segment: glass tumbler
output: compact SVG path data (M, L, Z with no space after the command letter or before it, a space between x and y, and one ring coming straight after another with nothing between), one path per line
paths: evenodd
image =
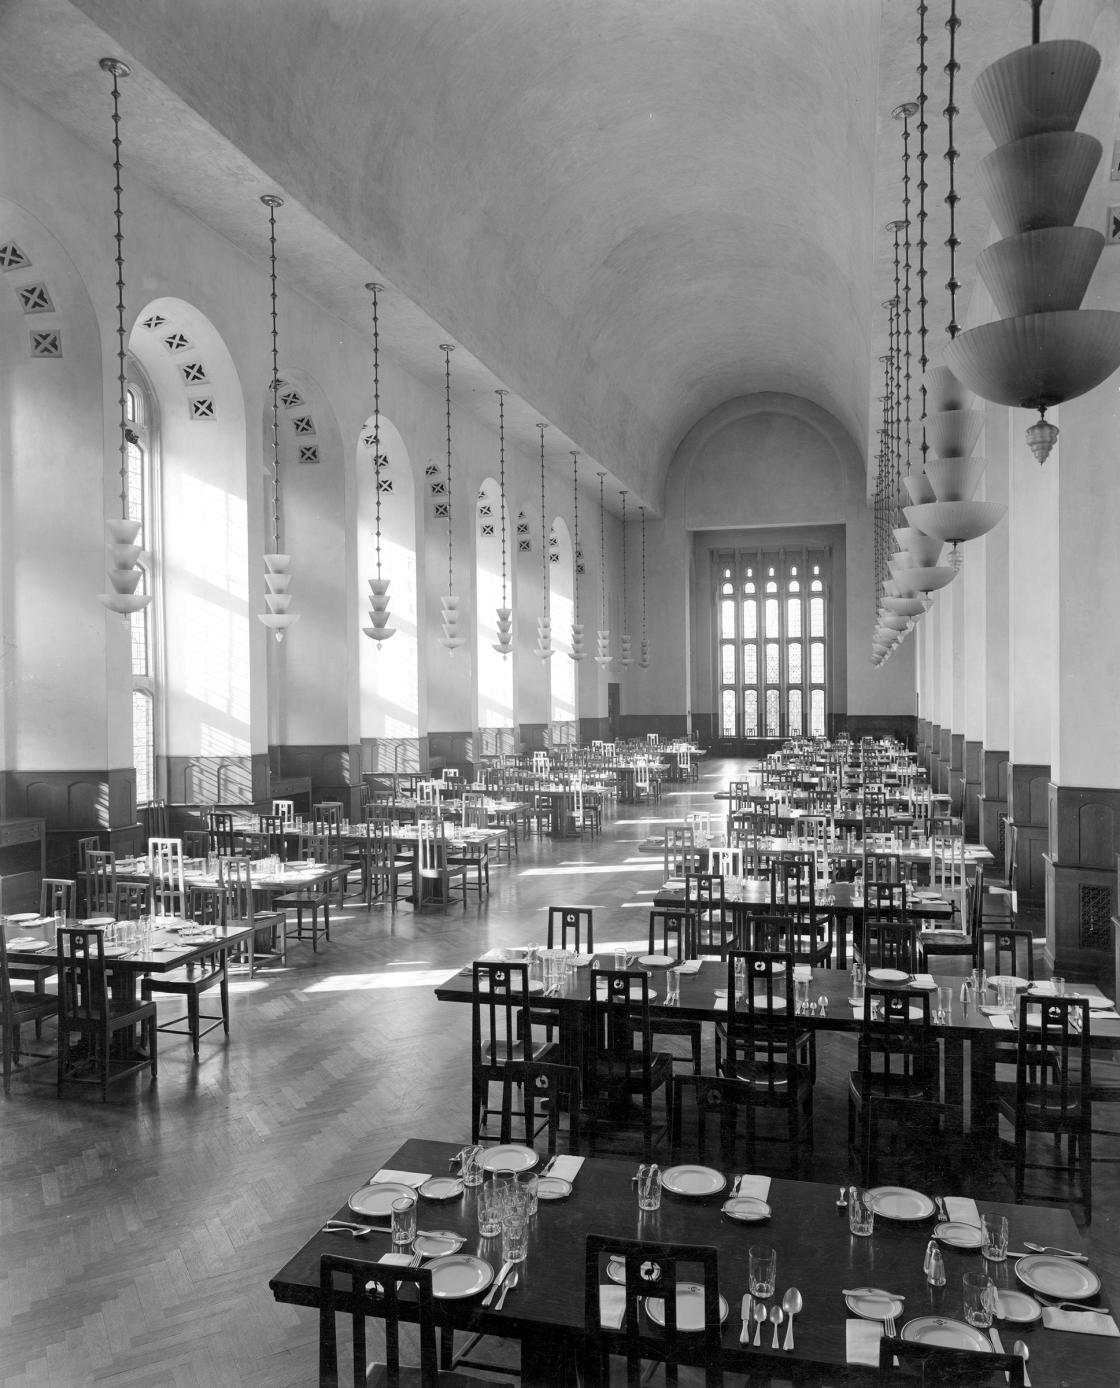
M992 1325L993 1312L997 1303L997 1296L994 1284L985 1272L968 1272L963 1275L963 1302L965 1319L970 1325L980 1328L988 1328Z
M501 1233L503 1208L501 1194L493 1182L489 1181L484 1183L477 1188L477 1206L479 1234L483 1237L493 1237Z
M638 1169L636 1180L638 1208L642 1210L658 1210L661 1204L662 1176L658 1164L641 1164Z
M526 1216L530 1218L538 1213L538 1175L533 1172L526 1172L519 1175L518 1180L519 1193Z
M852 1187L849 1193L848 1213L850 1233L860 1237L870 1237L874 1229L874 1210L867 1191Z
M410 1247L415 1239L417 1224L417 1202L415 1198L402 1196L393 1201L391 1209L391 1241L395 1250Z
M528 1231L528 1216L522 1203L518 1202L505 1210L501 1225L502 1239L502 1260L515 1263L524 1260L527 1255Z
M984 1258L990 1261L1006 1261L1009 1235L1007 1218L1003 1216L984 1214L981 1217L981 1251Z
M751 1294L757 1298L768 1298L774 1296L776 1284L776 1269L777 1253L773 1247L756 1245L749 1248L749 1260L748 1269L749 1287Z

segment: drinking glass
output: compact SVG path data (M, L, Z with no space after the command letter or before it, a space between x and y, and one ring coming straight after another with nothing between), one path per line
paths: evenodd
M1065 981L1064 977L1057 976L1053 976L1052 981L1053 991L1055 996L1060 997L1064 995L1065 991Z
M946 1025L952 1022L952 990L950 986L940 986L937 991L937 1011L936 1020L939 1024Z
M852 1187L849 1193L848 1211L850 1232L854 1235L868 1238L874 1231L874 1210L867 1191Z
M853 1007L862 1010L864 998L865 984L865 978L863 966L858 963L853 963L850 972L849 1004Z
M810 980L798 979L795 983L795 1010L797 1014L802 1015L806 1013L809 1002L809 996Z
M479 1234L483 1237L493 1237L501 1232L503 1207L501 1192L492 1181L484 1183L477 1188Z
M661 1170L657 1164L641 1164L638 1169L636 1180L638 1207L643 1210L656 1210L660 1208L661 1201L662 1181Z
M614 966L616 970L624 971L627 967L628 957L627 951L623 949L616 949L614 952Z
M1009 1236L1007 1218L1002 1216L983 1214L981 1218L981 1232L982 1236L981 1251L984 1258L990 1261L1005 1261L1007 1256L1007 1248Z
M537 1214L538 1208L538 1174L531 1172L524 1172L518 1178L519 1192L526 1216L531 1217Z
M995 1285L986 1272L968 1272L963 1275L963 1298L965 1319L969 1324L979 1328L991 1327L993 1314L997 1301Z
M480 1146L466 1146L460 1150L458 1157L461 1178L465 1187L473 1188L481 1185L484 1179L484 1149Z
M768 1246L754 1245L749 1248L749 1265L748 1269L749 1287L751 1294L758 1298L768 1298L774 1296L776 1283L776 1266L777 1254L775 1249Z
M519 1201L516 1206L506 1209L501 1225L502 1239L502 1261L517 1262L524 1260L527 1254L528 1228L528 1216Z
M503 1168L493 1171L490 1184L496 1189L501 1207L503 1211L510 1207L519 1197L517 1172Z
M417 1223L417 1202L414 1196L402 1197L393 1200L391 1211L391 1241L394 1249L410 1247L416 1235Z
M1015 984L1011 978L1000 978L997 985L997 1004L1000 1010L1011 1013L1014 1007L1015 993Z

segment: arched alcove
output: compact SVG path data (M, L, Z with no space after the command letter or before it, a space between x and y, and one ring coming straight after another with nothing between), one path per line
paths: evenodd
M514 654L503 655L493 648L498 638L497 615L499 607L513 608L513 577L510 562L510 520L507 507L504 516L498 483L492 478L485 478L480 488L476 506L475 569L477 705L475 719L480 741L479 752L484 755L514 751ZM503 604L503 570L505 592Z
M389 580L389 625L396 634L379 642L363 634L358 637L360 685L359 725L363 771L402 771L419 769L419 708L415 488L410 458L399 430L383 415L366 419L355 452L357 555L362 629L369 626L369 580L377 577L376 531L378 502L380 498L381 578ZM381 466L379 489L373 451L375 422L379 424Z

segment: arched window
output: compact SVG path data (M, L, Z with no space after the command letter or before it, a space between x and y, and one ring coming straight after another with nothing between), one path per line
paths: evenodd
M128 359L126 389L128 501L129 517L142 523L138 539L143 548L139 563L143 574L139 590L152 596L153 601L130 616L132 697L132 740L137 803L142 804L160 795L157 767L160 720L158 713L158 673L162 664L159 643L162 627L159 604L158 565L159 542L158 525L159 489L158 456L158 432L153 404L154 396L135 361Z
M829 551L785 547L777 552L741 551L716 555L716 667L720 736L731 738L776 738L826 735L828 703L828 601Z

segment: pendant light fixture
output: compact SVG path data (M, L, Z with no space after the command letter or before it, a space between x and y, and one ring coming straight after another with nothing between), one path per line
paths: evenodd
M570 657L575 662L582 662L586 656L584 641L584 626L580 621L579 596L579 581L582 558L580 543L578 489L578 450L571 450L573 461L573 616Z
M504 452L504 398L508 391L499 387L495 392L499 399L499 447L500 467L499 490L501 551L502 593L501 606L497 609L496 626L498 639L492 648L504 657L509 655L512 649L512 610L508 604L506 505L505 463Z
M641 635L638 664L641 669L649 669L649 647L647 638L646 583L646 532L645 507L640 505L641 529Z
M276 208L283 205L283 199L275 194L264 194L260 200L269 210L271 351L272 355L271 389L272 439L272 550L264 555L267 612L259 614L259 619L274 632L277 641L282 642L287 628L299 619L290 610L291 555L281 552L280 499L279 392L276 251Z
M599 505L601 618L600 626L597 631L597 651L594 659L603 670L611 664L610 632L607 622L607 602L605 568L605 519L604 486L605 472L598 472L600 497Z
M538 622L538 642L534 653L543 660L549 660L554 653L551 643L550 591L548 564L549 564L547 534L545 480L544 434L547 424L540 421L537 425L540 435L541 536L542 592L542 614Z
M151 595L138 591L145 573L138 561L143 548L142 521L129 515L129 453L128 396L126 384L126 343L124 289L123 216L121 193L119 79L131 74L131 68L120 59L104 57L98 65L112 77L115 214L118 362L120 481L121 518L107 521L108 576L112 591L99 595L99 600L107 609L126 616L141 610L151 602Z
M450 354L455 349L453 344L440 344L440 350L445 354L446 461L446 499L448 554L448 593L441 597L442 619L442 635L438 640L452 654L467 641L460 631L460 599L453 591L452 470L451 393L450 368Z
M388 460L382 455L380 444L378 292L384 287L374 281L365 285L372 297L374 419L372 448L375 485L375 530L376 578L368 580L370 589L370 625L363 628L364 633L380 645L395 634L395 629L387 625L389 613L389 580L382 577L381 537L382 471Z
M624 489L620 491L622 515L622 628L620 639L621 650L620 659L621 666L629 668L633 663L632 640L629 630L628 611L627 563L627 532L626 499L627 493Z

